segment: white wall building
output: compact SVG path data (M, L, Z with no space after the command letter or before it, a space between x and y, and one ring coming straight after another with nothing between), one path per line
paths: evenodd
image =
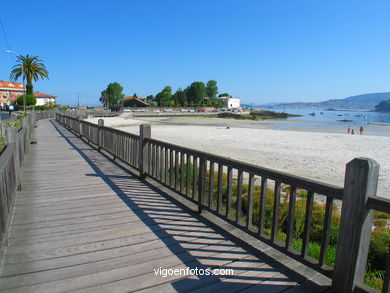
M39 106L47 104L50 102L55 104L56 102L56 96L54 96L38 92L37 91L34 95L36 99L36 106Z
M227 96L229 97L222 97L220 98L223 103L224 103L225 107L229 109L240 108L240 99L231 97L232 96Z

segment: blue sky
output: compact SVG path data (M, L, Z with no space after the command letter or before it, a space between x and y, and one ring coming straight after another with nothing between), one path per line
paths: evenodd
M37 82L34 89L58 96L58 103L75 105L79 91L81 104L99 104L98 99L102 90L111 82L118 81L124 88L125 94L143 96L155 94L168 84L174 88L185 87L194 81L217 80L220 92L227 92L247 103L261 103L299 101L317 101L333 98L339 98L364 93L390 91L390 1L296 0L292 1L270 0L209 0L187 1L183 0L105 1L72 1L3 1L0 15L10 48L17 53L35 55L43 59L50 74L50 80ZM4 52L9 49L3 34L0 30L0 79L8 80L10 71L16 56Z

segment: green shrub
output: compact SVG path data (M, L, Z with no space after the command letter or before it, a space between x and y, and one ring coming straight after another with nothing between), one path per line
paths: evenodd
M384 277L384 271L376 270L374 271L367 271L364 278L364 282L366 285L379 291L383 290L382 289Z
M371 238L367 264L368 264L368 270L371 271L381 270L385 270L386 262L386 258L389 247L390 239L390 229L378 228L372 232L372 236Z

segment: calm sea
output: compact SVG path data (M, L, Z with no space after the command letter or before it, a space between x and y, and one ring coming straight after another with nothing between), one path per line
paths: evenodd
M349 126L357 131L362 126L367 130L371 130L377 133L390 134L390 113L385 113L362 111L334 111L314 109L275 108L271 109L262 108L265 110L270 110L280 112L284 112L292 114L303 115L299 117L293 117L287 118L287 121L296 121L313 122L311 123L297 123L296 128L311 130L329 128L342 131L346 129ZM275 126L278 129L291 129L291 124L289 123L278 122ZM347 121L341 121L343 120L349 120Z

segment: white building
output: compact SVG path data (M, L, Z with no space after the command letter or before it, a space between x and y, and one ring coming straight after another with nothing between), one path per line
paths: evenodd
M227 96L229 97L220 97L220 100L224 103L225 107L229 109L240 108L240 99L231 97L232 96Z
M54 96L38 92L37 91L34 95L36 99L36 106L39 106L44 105L50 103L50 102L55 104L56 102L56 96Z

